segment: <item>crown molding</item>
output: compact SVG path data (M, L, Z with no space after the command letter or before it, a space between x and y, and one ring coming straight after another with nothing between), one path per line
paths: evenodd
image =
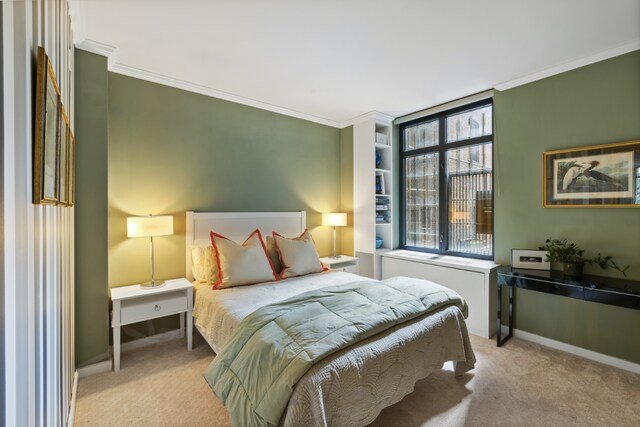
M335 121L323 118L267 103L222 91L171 77L129 66L116 63L109 65L109 71L120 74L164 85L212 97L277 113L333 127L338 127L339 123Z
M311 115L255 100L171 77L134 67L117 63L115 57L116 47L89 39L84 39L74 45L79 49L108 58L108 70L112 72L143 80L168 86L212 97L285 115L341 129L359 123L372 119L391 123L394 118L386 114L374 111L355 117L344 122L340 122Z
M103 56L110 57L114 54L117 48L113 46L92 40L88 39L84 39L81 41L76 43L75 47L80 49L89 52Z
M108 57L108 70L112 72L143 80L216 98L269 111L288 116L336 128L340 128L340 122L312 115L241 96L171 77L134 67L118 63L116 60L116 47L89 39L85 39L75 44L77 48L96 54Z
M436 105L408 114L396 118L393 123L396 125L402 124L416 119L425 117L444 111L459 107L483 100L494 97L494 89L490 89L453 100L452 101Z
M108 70L120 74L200 94L289 116L340 129L370 120L382 121L391 123L395 118L389 115L375 111L369 112L341 122L320 117L297 111L193 83L130 66L118 63L116 59L116 47L90 39L84 39L74 45L78 48L108 58ZM622 45L537 72L495 85L495 89L501 91L506 90L555 75L640 49L640 39L635 39Z
M552 67L502 83L495 85L495 89L502 91L506 90L568 71L628 53L640 49L640 39L635 39L631 41L610 49L604 50L588 56L580 58Z
M354 125L362 123L366 121L372 120L380 122L385 122L391 124L395 118L387 114L376 111L371 111L340 123L339 128L343 128Z

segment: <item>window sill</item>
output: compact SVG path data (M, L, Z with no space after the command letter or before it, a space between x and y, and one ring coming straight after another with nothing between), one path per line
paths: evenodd
M392 250L381 255L385 257L394 258L403 260L423 263L458 269L485 273L498 267L500 265L488 260L482 260L478 259L428 253L406 250Z

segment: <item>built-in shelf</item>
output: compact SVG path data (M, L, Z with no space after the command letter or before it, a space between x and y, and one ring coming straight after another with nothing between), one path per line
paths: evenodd
M371 261L361 263L361 274L378 279L381 273L381 263L380 254L391 249L393 244L393 182L395 178L393 174L393 157L392 118L375 112L367 119L354 125L354 249L357 256L364 260L371 259ZM382 241L382 248L375 248L379 237Z

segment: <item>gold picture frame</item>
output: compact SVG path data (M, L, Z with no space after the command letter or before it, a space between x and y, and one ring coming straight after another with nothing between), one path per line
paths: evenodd
M59 182L58 186L59 190L58 204L64 206L69 206L69 176L68 172L69 162L69 149L70 145L69 136L70 130L68 118L63 105L61 106L60 123L60 136L58 161L58 170Z
M543 207L548 208L640 208L640 141L628 141L617 143L543 152Z
M57 204L59 200L59 175L58 164L60 133L60 122L59 118L61 106L59 89L51 63L44 49L39 46L37 57L36 95L34 148L33 153L33 204Z
M74 206L75 202L75 139L72 131L69 126L69 151L68 174L68 182L69 206Z

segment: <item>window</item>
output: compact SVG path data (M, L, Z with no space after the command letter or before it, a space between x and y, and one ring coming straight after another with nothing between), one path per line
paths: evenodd
M403 211L401 218L401 243L404 248L438 253L469 256L480 258L493 258L493 112L491 99L479 102L414 120L400 125L401 194Z

